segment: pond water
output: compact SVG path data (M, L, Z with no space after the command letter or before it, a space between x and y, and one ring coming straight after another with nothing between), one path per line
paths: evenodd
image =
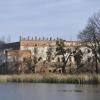
M31 83L1 83L0 86L0 100L100 100L100 85L84 85L62 84L53 84Z

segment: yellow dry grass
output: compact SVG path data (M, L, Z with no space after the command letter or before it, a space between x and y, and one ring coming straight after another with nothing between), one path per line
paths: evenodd
M93 74L84 74L72 75L64 74L66 75L60 74L23 74L21 75L0 75L0 82L24 82L39 83L68 83L83 84L100 84L100 75L95 74L91 75Z

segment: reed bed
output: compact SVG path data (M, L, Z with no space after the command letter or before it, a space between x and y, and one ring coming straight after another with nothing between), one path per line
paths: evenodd
M28 74L25 74L21 75L0 75L0 82L23 82L38 83L66 83L81 84L100 84L100 75L95 74L91 75L93 74L85 74L71 75L56 74L32 74L26 75Z

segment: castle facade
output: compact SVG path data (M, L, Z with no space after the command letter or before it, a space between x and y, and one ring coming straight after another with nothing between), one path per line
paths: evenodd
M38 37L33 38L27 37L29 38L24 38L20 37L20 40L18 42L8 43L0 45L0 62L4 62L7 61L9 62L15 60L21 60L22 62L23 58L32 57L35 55L39 58L41 57L43 60L46 60L47 56L47 53L50 48L52 49L52 55L53 57L56 51L56 40L58 39L46 38L36 38ZM67 47L74 48L74 47L79 45L81 44L77 41L64 41L64 43L66 46Z

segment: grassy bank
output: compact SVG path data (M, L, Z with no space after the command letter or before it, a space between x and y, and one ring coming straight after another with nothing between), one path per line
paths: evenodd
M91 75L93 74L86 75L82 74L78 75L68 75L54 74L44 74L46 75L36 74L26 75L22 74L24 75L0 75L0 82L25 82L40 83L68 83L83 84L100 84L100 75Z

